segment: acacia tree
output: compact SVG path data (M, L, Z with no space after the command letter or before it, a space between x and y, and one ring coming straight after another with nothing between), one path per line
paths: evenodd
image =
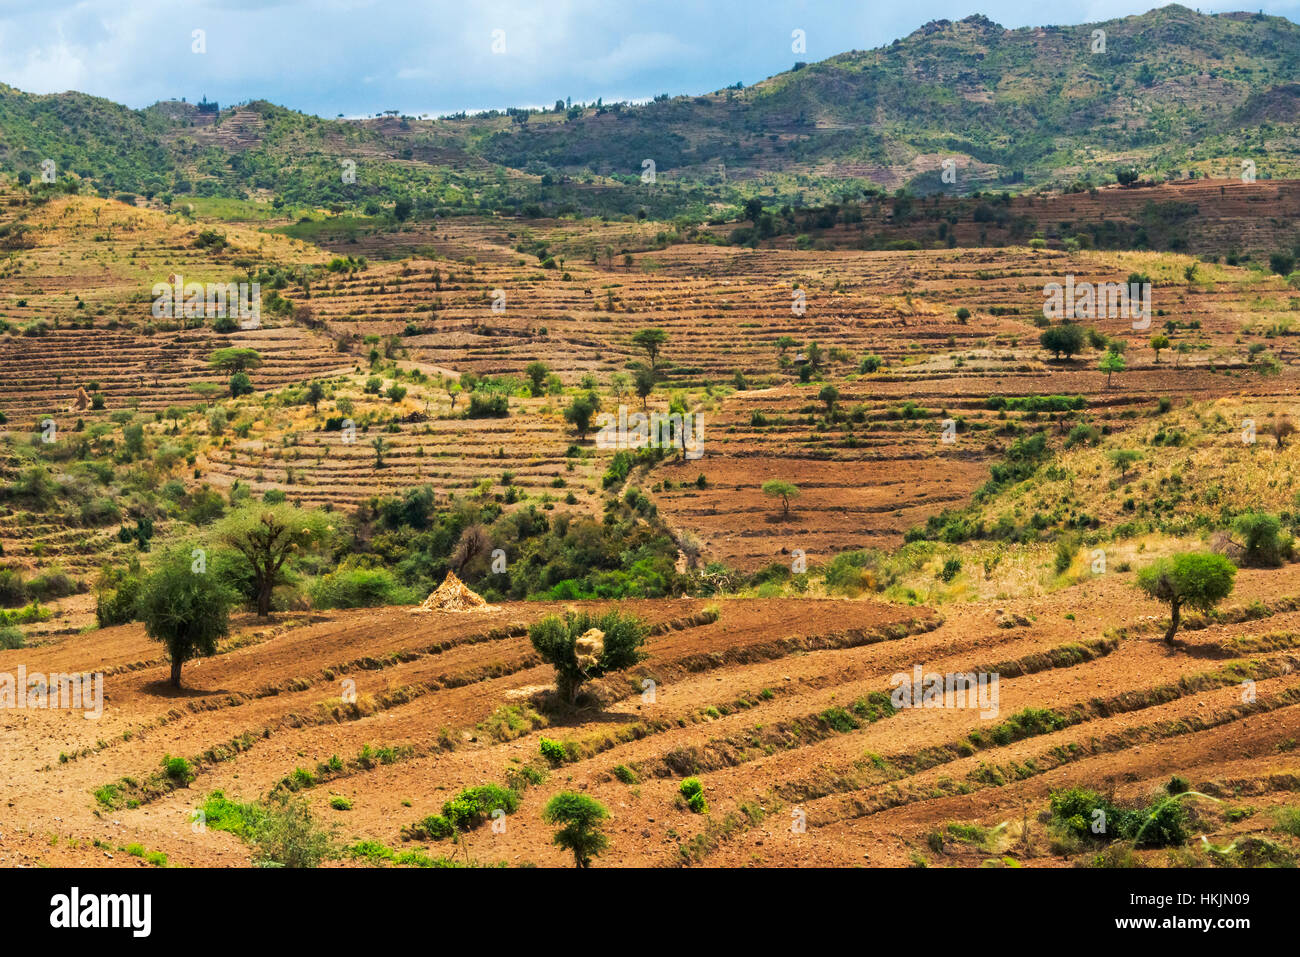
M762 487L763 493L771 497L781 497L783 505L783 518L788 518L790 501L799 496L800 491L796 485L787 481L774 479L764 483Z
M589 868L593 857L608 847L608 838L600 829L601 822L609 817L609 812L600 802L588 796L574 792L558 792L548 803L543 812L543 818L547 823L563 825L553 836L553 844L572 850L577 868Z
M632 343L646 351L652 372L656 371L658 355L662 347L666 342L668 337L666 332L659 328L649 328L638 331L632 338Z
M322 511L301 509L286 502L274 505L250 504L230 514L214 527L214 538L243 555L248 567L248 599L255 601L258 617L269 616L273 588L284 581L285 564L291 557L304 555L320 550L328 544L332 530L329 516Z
M170 685L180 689L182 664L189 660L214 654L219 639L229 631L229 609L236 597L216 574L208 572L205 561L200 564L189 547L182 547L165 554L156 568L141 584L136 609L149 637L164 644L171 664Z
M1141 570L1137 578L1137 585L1150 596L1170 603L1171 619L1164 641L1175 644L1175 634L1179 626L1181 606L1186 605L1198 610L1209 611L1230 594L1234 586L1236 567L1222 555L1206 552L1188 552L1161 559Z
M231 347L216 350L209 355L209 364L214 370L228 372L232 374L257 369L262 364L262 358L259 352L251 348Z

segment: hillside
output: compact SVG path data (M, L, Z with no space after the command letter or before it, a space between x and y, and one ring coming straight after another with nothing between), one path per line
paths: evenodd
M1236 175L1247 157L1264 179L1300 174L1296 76L1300 68L1300 27L1286 19L1241 13L1202 15L1172 4L1140 16L1089 24L1006 30L978 14L958 22L934 21L882 50L848 52L739 88L692 96L673 90L649 104L576 105L559 112L514 110L432 120L393 116L353 121L313 117L257 100L213 113L179 101L133 111L77 92L37 97L0 85L0 164L37 177L44 158L107 194L224 196L361 210L411 199L416 217L470 211L628 214L644 208L652 218L711 215L712 206L757 193L773 204L827 201L873 188L967 193L991 187L1107 182L1117 167L1136 167L1147 176ZM657 182L641 183L645 158L656 163ZM941 163L955 162L956 183L941 181ZM343 161L356 163L356 182L344 182ZM1097 30L1105 32L1105 52L1092 52Z

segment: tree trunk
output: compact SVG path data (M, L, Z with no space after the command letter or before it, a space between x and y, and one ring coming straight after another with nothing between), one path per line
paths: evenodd
M1175 644L1175 634L1179 626L1180 618L1180 603L1178 599L1174 599L1171 603L1171 624L1165 636L1165 641L1170 644Z
M183 661L178 657L172 659L171 663L170 684L173 688L181 688L181 672Z
M263 582L259 582L258 588L257 611L258 616L264 618L269 617L272 594L272 585L270 580Z

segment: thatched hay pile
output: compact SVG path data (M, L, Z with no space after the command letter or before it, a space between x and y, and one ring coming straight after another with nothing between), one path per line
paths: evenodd
M499 606L492 606L461 582L454 572L449 571L443 583L425 599L416 611L442 611L451 612L492 611L499 610Z

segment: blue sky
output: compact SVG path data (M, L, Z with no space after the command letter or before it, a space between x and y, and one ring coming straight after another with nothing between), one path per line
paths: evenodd
M224 103L259 98L323 116L368 115L389 108L416 115L519 105L552 105L556 99L645 99L659 93L701 93L740 81L748 84L788 68L797 59L812 61L843 51L879 47L935 18L959 19L977 11L1007 27L1090 22L1140 13L1160 4L1150 0L1065 0L1050 6L1016 0L923 0L906 4L869 3L864 0L531 0L417 0L84 0L0 0L0 81L38 94L76 89L137 107L162 99L207 97ZM1300 21L1300 0L1255 1L1248 8ZM1243 3L1185 4L1206 13L1247 8ZM807 53L792 53L792 31L804 30ZM203 30L206 52L193 52L195 30Z

